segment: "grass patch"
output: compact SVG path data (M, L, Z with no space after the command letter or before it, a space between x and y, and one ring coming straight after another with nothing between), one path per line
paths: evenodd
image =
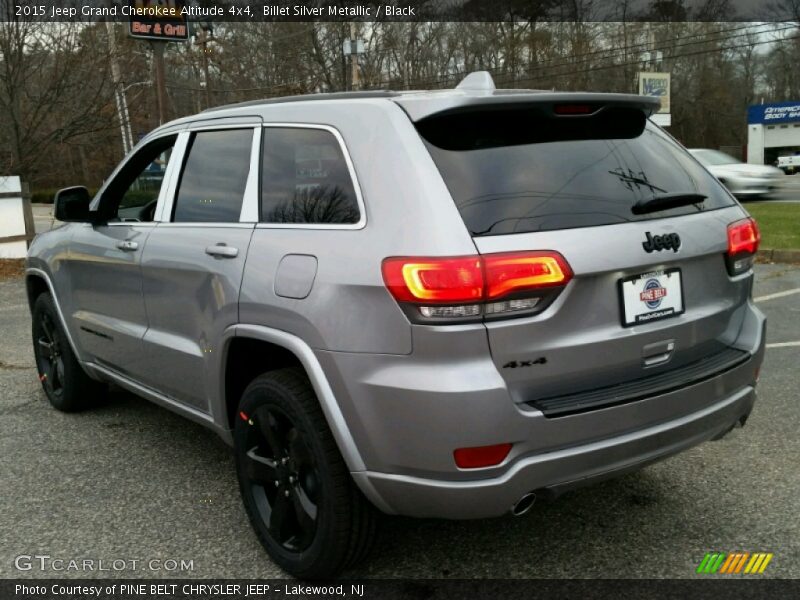
M800 249L800 203L777 203L761 204L754 202L744 204L745 209L756 219L762 235L761 248L768 249Z

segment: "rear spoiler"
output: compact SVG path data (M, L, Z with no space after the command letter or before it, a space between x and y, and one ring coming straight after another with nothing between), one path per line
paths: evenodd
M648 118L660 108L660 100L656 97L627 94L567 92L543 92L516 90L497 90L488 94L452 93L435 92L415 94L404 94L390 99L404 109L412 121L417 122L435 115L440 116L485 110L519 109L526 105L550 112L555 116L579 117L592 115L611 107L642 110Z

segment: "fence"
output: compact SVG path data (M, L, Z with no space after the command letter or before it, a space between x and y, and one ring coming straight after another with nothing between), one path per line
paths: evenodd
M24 258L35 233L29 190L27 184L21 182L19 176L0 176L0 258Z

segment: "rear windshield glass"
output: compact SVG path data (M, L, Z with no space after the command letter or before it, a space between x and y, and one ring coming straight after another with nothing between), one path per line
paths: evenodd
M697 213L732 205L734 201L721 185L681 147L646 119L640 110L610 107L588 117L555 116L543 109L531 108L460 113L430 117L417 123L417 127L446 183L472 236L496 235L604 225ZM706 195L705 202L639 214L632 213L632 205L665 194L693 194Z

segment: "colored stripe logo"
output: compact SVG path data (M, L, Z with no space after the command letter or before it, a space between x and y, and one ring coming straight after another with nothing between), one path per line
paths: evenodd
M710 552L705 554L703 559L695 571L699 574L759 574L763 573L775 554L761 552L757 553L741 552L726 553L720 552Z

